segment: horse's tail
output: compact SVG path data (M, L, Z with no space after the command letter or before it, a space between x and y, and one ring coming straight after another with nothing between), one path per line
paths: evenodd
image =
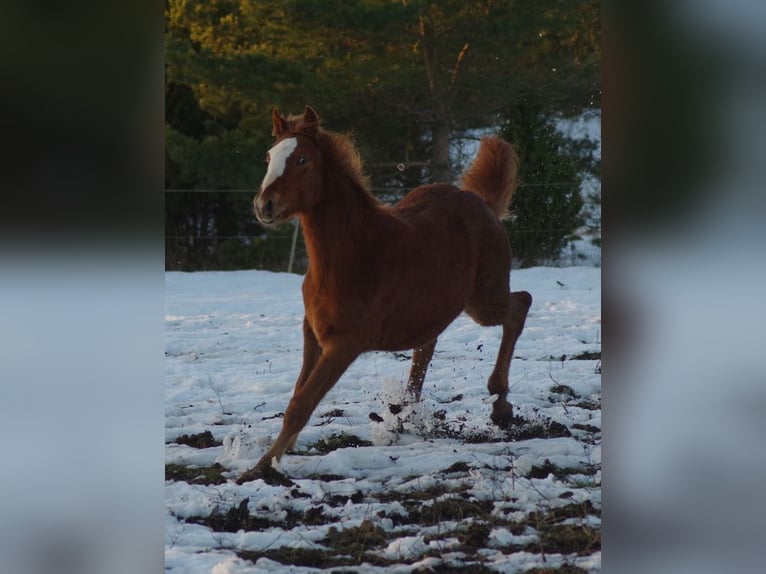
M518 183L518 157L514 148L511 144L497 137L489 136L483 138L476 158L463 176L460 183L462 189L476 193L488 204L500 219L507 218L510 214L509 208L513 195Z

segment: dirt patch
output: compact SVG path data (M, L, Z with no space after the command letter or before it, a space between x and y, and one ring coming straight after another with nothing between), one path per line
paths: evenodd
M560 467L550 462L548 458L540 465L534 465L526 476L530 478L545 479L552 473L557 479L562 480L571 475L581 474L591 476L597 473L597 468L593 466L566 468Z
M342 448L351 448L374 446L372 442L362 439L358 436L345 433L334 434L327 438L318 441L308 447L307 452L301 453L306 455L317 454L323 455Z
M370 520L364 520L359 527L347 528L339 530L333 526L328 529L328 536L320 543L333 548L339 553L354 556L361 558L368 550L383 546L387 541L388 535L383 529L375 525Z
M448 498L429 505L407 501L404 505L408 512L412 523L428 526L437 524L446 521L461 521L467 518L487 518L492 510L492 503L467 500L456 498Z
M199 449L204 449L213 447L222 446L222 441L216 441L209 429L201 433L189 435L185 434L180 435L174 442L178 444L187 445Z
M425 501L434 500L446 494L454 494L461 493L470 488L467 484L455 486L450 489L440 483L432 487L406 492L401 492L393 491L376 493L375 499L381 502L392 502L396 501L404 503L411 503L419 507Z
M328 473L326 474L318 474L314 473L306 476L305 478L311 480L316 480L324 482L334 482L347 479L347 477L340 475Z
M521 574L587 574L587 571L570 564L564 564L558 568L552 568L548 567L542 568L534 568L530 570L526 570Z
M312 507L301 513L289 510L284 520L274 520L266 517L251 514L249 508L249 498L245 498L238 505L225 512L216 511L205 517L189 517L186 522L201 524L216 532L260 531L269 528L292 528L298 525L325 525L329 519L325 516L323 505L319 504Z
M238 552L239 557L254 562L263 556L284 565L328 569L338 572L364 563L384 567L401 564L401 560L391 560L378 555L379 550L398 537L419 532L422 528L444 523L453 524L452 529L427 538L426 542L456 537L460 545L453 548L464 555L459 561L430 565L435 572L492 572L483 563L479 550L486 549L492 528L502 526L517 534L537 532L537 540L528 544L503 548L503 552L527 551L536 554L588 555L601 549L600 528L585 523L588 517L600 517L600 511L589 501L529 512L522 521L508 520L493 514L494 502L469 499L468 492L438 486L406 493L379 493L370 500L395 500L401 503L407 513L388 516L384 511L377 513L377 518L391 518L396 526L396 532L386 532L374 517L353 528L330 526L324 539L320 540L321 548L273 548L259 552L244 551ZM236 532L242 530L261 531L270 528L290 529L299 526L321 526L333 521L331 508L343 507L349 497L327 496L300 513L286 508L287 514L275 519L268 514L250 510L247 498L225 511L213 512L209 517L189 518L187 522L202 524L215 531ZM574 469L561 469L547 460L532 473L574 474ZM528 572L578 574L584 571L568 564L556 568L539 568ZM464 472L468 467L456 462L454 470ZM416 559L440 556L429 551ZM298 487L294 487L291 495L303 497Z
M442 473L446 474L457 473L468 473L471 467L465 462L460 461L453 464L449 467L443 470Z
M259 559L264 557L282 564L315 568L329 568L341 566L350 566L356 564L352 558L339 556L330 551L322 549L306 548L297 548L281 547L276 549L271 549L264 551L240 551L236 554L241 558L255 563Z
M601 360L601 351L588 351L569 357L569 360Z
M589 400L583 400L570 406L578 407L582 409L589 410L600 410L601 406L600 402Z
M601 549L601 534L600 530L587 525L579 524L566 524L564 525L550 525L539 530L539 541L545 552L553 553L586 555Z
M535 438L551 438L570 437L571 433L565 425L552 420L542 420L536 421L524 419L523 417L514 417L515 426L508 431L507 439L516 441L527 440Z
M295 548L283 547L259 552L243 551L236 553L243 559L255 562L261 557L265 557L285 565L300 566L318 568L336 568L346 566L352 566L366 563L382 566L389 566L392 562L369 552L386 544L388 537L385 531L366 519L360 526L346 529L329 528L327 537L319 543L329 548Z
M364 495L359 491L355 491L355 492L349 495L332 495L325 499L330 506L337 507L344 506L349 500L355 504L361 503L364 499Z
M567 385L558 384L553 386L549 389L550 393L554 394L565 395L571 398L576 398L577 396L575 392L571 387Z
M225 483L228 479L222 475L227 470L219 464L216 463L208 467L191 467L175 464L171 464L165 465L165 481L181 481L193 484L197 484L212 485Z
M576 423L572 425L572 429L582 430L593 434L602 432L600 428L592 425Z
M460 420L456 422L444 423L439 424L430 434L430 438L447 438L461 441L467 444L480 444L527 440L535 438L551 438L568 437L572 434L566 426L550 419L540 417L535 420L529 419L519 416L514 416L504 434L500 435L493 430L465 432L466 421Z
M466 531L458 534L458 539L461 545L468 551L475 551L486 547L491 532L491 528L489 525L478 522L471 523Z
M291 481L288 477L275 469L271 466L256 466L244 472L237 480L237 483L241 485L254 480L262 480L267 484L274 486L294 486L295 483Z
M594 507L590 500L581 503L576 503L556 508L550 508L544 511L534 511L528 514L524 523L537 531L539 541L528 544L526 551L533 552L588 555L601 549L601 530L582 522L589 516L595 516L600 518L600 510ZM575 522L561 523L575 518Z
M584 518L591 515L601 517L601 511L595 507L589 499L581 503L574 503L567 505L548 509L544 512L536 511L529 513L525 522L532 527L538 527L542 525L557 523L567 519L576 518Z
M249 498L244 498L239 505L230 509L224 513L216 511L212 513L207 517L192 517L187 519L187 522L204 525L217 532L237 532L240 530L262 530L276 525L270 519L251 516L248 508Z

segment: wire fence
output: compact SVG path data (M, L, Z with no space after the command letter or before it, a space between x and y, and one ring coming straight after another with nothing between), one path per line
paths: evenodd
M214 220L212 226L202 225L192 231L187 229L180 234L171 232L165 234L166 270L257 269L304 273L308 263L306 251L297 221L279 228L266 230L257 223L250 207L242 212L242 220L251 222L233 233L216 233ZM600 264L600 241L601 229L600 216L596 217L586 216L586 224L577 233L597 246L586 256L569 248L561 256L562 261L549 261L548 263L577 264L583 257ZM165 194L256 194L257 190L248 188L232 189L217 189L213 188L187 189L170 188L165 190ZM561 233L563 228L552 226L538 227L512 230L514 234L523 236ZM399 194L407 190L400 186L376 186L370 190L378 196L395 199L394 192ZM582 182L552 182L548 183L521 183L520 188L579 186ZM580 250L584 243L580 241Z
M186 189L173 188L166 188L165 193L255 193L259 190L255 188L225 189L203 188ZM518 185L518 188L537 187L557 187L581 185L581 182L556 182L552 183L523 183ZM407 190L400 186L377 186L369 189L375 194L395 191L402 192Z

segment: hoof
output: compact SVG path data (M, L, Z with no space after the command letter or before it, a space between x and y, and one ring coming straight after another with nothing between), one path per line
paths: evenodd
M271 465L267 466L256 465L256 466L248 470L239 477L236 482L241 485L259 479L270 485L277 486L293 486L294 484L287 476L274 469Z
M505 402L500 404L495 403L491 417L492 423L502 429L507 430L513 427L516 421L513 415L513 409L510 403Z
M504 430L509 430L514 427L515 423L515 418L511 415L496 415L493 413L491 417L492 423Z

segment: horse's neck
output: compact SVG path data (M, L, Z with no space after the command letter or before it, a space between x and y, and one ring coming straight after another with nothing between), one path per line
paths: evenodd
M367 246L374 235L374 231L380 224L381 212L374 199L364 191L349 185L339 193L335 193L335 201L321 203L311 212L300 217L309 258L309 267L315 273L343 273L347 266L353 265L360 254L365 252Z

